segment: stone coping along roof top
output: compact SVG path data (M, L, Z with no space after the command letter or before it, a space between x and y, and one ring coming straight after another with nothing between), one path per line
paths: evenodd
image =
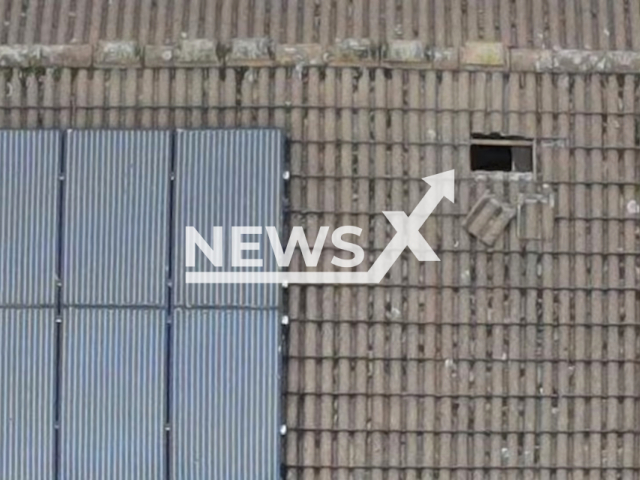
M41 67L46 68L140 68L203 67L235 66L240 67L293 67L300 68L318 66L373 67L422 69L429 70L484 70L549 73L636 73L640 71L640 52L618 50L596 51L592 50L508 48L500 42L468 42L459 48L435 48L417 40L391 40L381 43L365 38L340 40L329 46L318 44L279 44L267 37L237 38L222 42L206 39L182 40L172 45L141 45L133 41L101 41L94 45L22 45L0 45L0 67L17 68Z

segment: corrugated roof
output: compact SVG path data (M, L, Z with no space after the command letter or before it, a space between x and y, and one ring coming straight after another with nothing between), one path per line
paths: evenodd
M60 400L60 477L74 479L115 479L162 478L165 467L164 454L166 397L165 392L165 331L166 313L161 310L121 309L74 309L63 311L63 328ZM41 476L51 475L52 469L39 470Z
M66 136L65 161L63 267L63 301L65 305L118 306L131 305L162 306L167 304L166 282L168 277L168 257L170 157L171 153L170 132L93 131L69 131Z
M176 139L174 214L174 303L176 310L172 313L171 460L173 478L278 478L280 471L280 427L281 421L280 346L281 285L185 284L185 274L190 271L206 272L214 269L201 252L196 251L195 268L185 268L185 226L194 227L213 246L213 226L224 227L223 271L233 271L231 227L250 226L260 227L260 236L260 252L245 252L243 258L262 258L264 271L274 271L276 267L263 226L274 226L282 233L284 138L281 132L273 129L248 130L178 131Z
M43 472L52 472L55 464L55 323L55 312L51 309L0 309L0 390L2 394L0 405L0 478L18 478L28 480L42 478Z
M197 250L195 267L185 267L185 226L193 227L213 246L213 227L224 227L223 240L223 271L257 271L250 266L239 270L232 268L232 254L233 240L230 227L259 227L260 236L244 236L243 241L259 243L259 252L242 252L242 258L261 259L263 264L259 271L275 271L277 267L264 227L273 226L282 231L284 151L284 136L280 131L269 129L246 130L177 131L176 142L174 216L175 266L174 304L179 307L207 307L211 306L277 308L280 304L280 286L271 284L218 284L185 284L186 271L207 272L216 268Z
M59 169L61 145L59 132L14 132L2 131L0 135L0 270L3 275L0 285L0 306L28 307L39 306L54 307L56 299L58 250L57 252L58 232Z
M173 316L171 411L172 436L171 449L172 478L213 478L222 480L260 478L277 479L280 473L280 427L281 423L280 364L280 316L277 311L264 309L254 310L221 308L214 310L176 310Z
M420 39L438 46L457 46L468 40L497 40L512 46L547 48L557 47L593 49L640 49L640 7L635 0L617 0L612 2L584 0L562 2L543 0L539 2L491 0L465 2L461 0L410 0L392 1L340 0L332 2L319 2L312 0L263 1L237 0L143 0L135 2L127 0L65 0L55 3L45 0L5 0L0 6L0 16L5 20L0 25L0 43L94 43L100 39L121 39L160 44L183 38L218 38L269 36L283 43L332 43L335 38L355 37Z

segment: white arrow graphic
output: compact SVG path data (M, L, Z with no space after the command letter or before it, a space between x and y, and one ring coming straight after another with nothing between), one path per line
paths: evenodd
M453 202L455 201L454 176L454 169L422 179L431 187L409 216L403 211L383 212L387 218L397 231L394 237L370 269L368 273L368 283L379 283L384 277L406 247L410 248L419 261L439 261L438 257L420 233L419 230L444 197Z
M277 283L300 284L378 284L384 277L407 246L420 261L439 261L438 257L420 233L419 230L444 197L455 202L454 169L422 179L431 187L408 217L405 212L397 211L382 212L398 232L367 272L186 272L186 283Z

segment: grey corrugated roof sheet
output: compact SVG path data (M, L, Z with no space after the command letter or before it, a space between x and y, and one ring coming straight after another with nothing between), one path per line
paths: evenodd
M174 313L173 322L171 405L172 437L171 449L172 479L209 479L225 480L262 478L278 479L280 471L280 426L281 422L280 363L280 315L274 310L217 309L213 310L178 310Z
M172 351L171 420L172 428L171 461L173 478L214 478L218 479L255 478L278 478L280 466L280 313L281 304L280 285L185 284L185 274L189 271L214 271L213 267L202 253L196 251L196 268L185 268L185 226L193 226L209 242L213 243L212 226L225 226L223 271L232 271L230 226L274 226L282 233L284 137L280 131L270 129L246 130L178 131L176 138L174 214L175 263L174 302L176 309L172 318ZM263 259L263 271L275 271L276 264L263 229L259 252L246 252L244 258L256 258L256 253Z
M63 337L62 341L60 441L60 477L68 479L125 479L162 478L165 466L164 456L166 348L165 312L161 310L123 309L70 309L63 312ZM50 475L51 469L39 471L42 476Z
M170 161L170 132L158 131L137 132L125 131L88 131L70 130L66 136L65 172L63 266L63 302L67 305L103 305L116 306L131 305L161 306L166 304L166 287L168 275L168 241Z
M283 176L285 157L283 132L274 129L222 130L194 131L178 130L176 139L174 215L175 265L174 304L182 307L234 306L277 307L280 302L280 286L275 284L185 284L185 274L190 271L201 272L212 271L216 269L203 254L196 249L196 267L185 267L185 227L192 226L213 246L213 226L224 226L224 271L275 271L277 267L264 226L274 226L281 232L284 183ZM231 264L232 250L231 229L234 225L260 227L261 237L243 237L243 241L251 241L260 243L260 252L244 252L243 258L262 258L263 268L234 269Z
M0 282L0 306L54 306L58 279L56 273L58 230L59 170L61 147L59 131L0 131L0 271L2 275Z
M3 398L0 402L0 478L32 480L48 477L54 468L55 460L55 344L55 313L53 309L0 309L0 390Z

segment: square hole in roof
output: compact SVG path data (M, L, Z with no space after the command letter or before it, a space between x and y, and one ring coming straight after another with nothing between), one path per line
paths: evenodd
M472 171L494 171L517 172L533 172L534 163L533 158L533 140L524 138L504 136L496 134L487 135L473 134L472 138L470 152L470 167Z

